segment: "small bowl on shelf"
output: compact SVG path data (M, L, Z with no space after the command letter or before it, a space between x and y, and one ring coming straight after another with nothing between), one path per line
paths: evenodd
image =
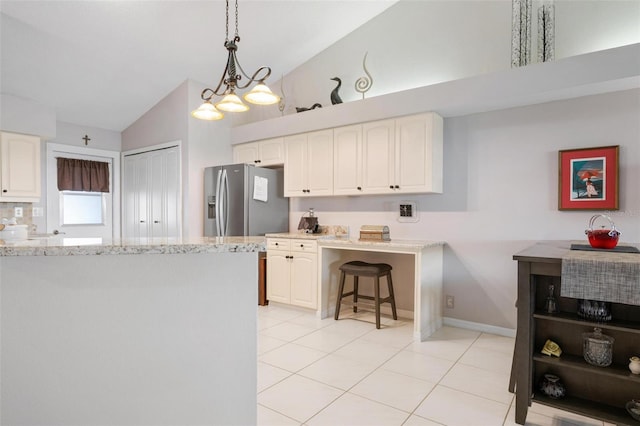
M628 402L627 402L625 407L627 411L635 420L640 421L640 400L632 400Z

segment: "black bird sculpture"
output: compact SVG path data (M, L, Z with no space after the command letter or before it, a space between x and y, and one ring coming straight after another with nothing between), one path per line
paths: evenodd
M341 79L337 77L335 77L330 79L338 82L338 83L331 93L330 98L333 105L339 104L343 102L341 98L340 97L338 92L341 86Z
M311 110L318 108L322 108L322 105L319 103L314 103L310 108L302 107L296 107L296 110L298 113Z

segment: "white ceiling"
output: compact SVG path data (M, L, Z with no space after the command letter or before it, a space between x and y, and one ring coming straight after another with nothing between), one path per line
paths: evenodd
M57 0L32 1L22 0L1 0L0 92L33 100L55 109L58 120L86 126L122 131L170 92L188 78L214 86L218 82L226 61L226 51L223 46L225 35L225 3L221 0L198 1L194 0L119 0L98 1L86 0L65 1ZM341 1L319 0L240 0L238 59L248 74L264 64L272 68L271 82L292 70L394 4L396 0L357 0ZM234 31L233 3L230 7L230 36Z

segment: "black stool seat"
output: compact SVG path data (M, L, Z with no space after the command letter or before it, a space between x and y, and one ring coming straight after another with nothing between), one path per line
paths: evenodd
M397 319L396 309L391 274L392 266L385 263L370 263L359 261L352 261L342 264L339 268L341 274L334 319L338 321L341 304L341 300L345 297L353 295L353 311L357 313L357 304L358 298L375 301L376 324L376 328L380 330L380 305L383 303L390 303L392 308L393 319ZM361 295L358 290L359 284L359 277L370 277L374 278L374 291L375 296ZM380 288L379 277L386 276L389 296L385 298L380 298ZM354 279L353 291L345 293L344 290L346 275L352 275Z
M392 269L391 265L383 263L375 263L375 264L359 261L352 261L344 264L339 267L339 269L347 274L365 276L377 276L384 275Z

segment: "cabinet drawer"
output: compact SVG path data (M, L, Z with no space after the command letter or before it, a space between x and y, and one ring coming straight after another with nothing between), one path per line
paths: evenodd
M293 239L290 247L291 251L314 252L314 254L317 250L317 245L316 241L311 240Z
M290 248L290 241L292 240L286 239L267 239L267 250L287 250L287 252Z

